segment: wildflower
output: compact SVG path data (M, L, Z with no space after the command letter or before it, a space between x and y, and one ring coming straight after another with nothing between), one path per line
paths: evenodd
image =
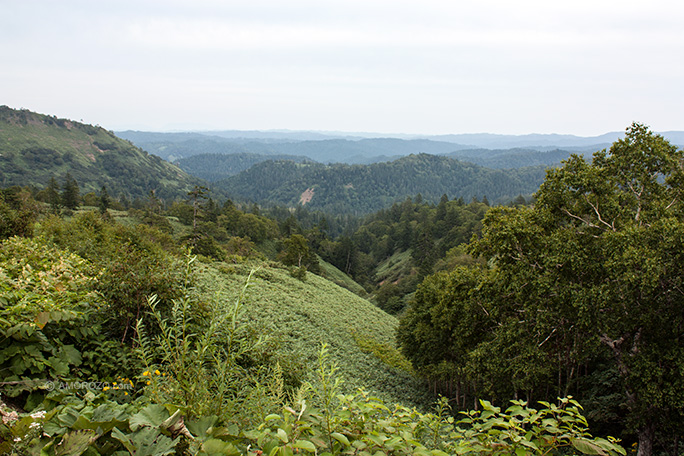
M110 387L109 386L105 386L103 389L103 391L106 391L110 389Z
M150 374L150 372L148 371L146 371L141 375L145 376L149 376Z
M149 385L152 383L149 381L147 381L146 384Z
M160 375L160 371L159 370L155 370L154 372L156 375Z

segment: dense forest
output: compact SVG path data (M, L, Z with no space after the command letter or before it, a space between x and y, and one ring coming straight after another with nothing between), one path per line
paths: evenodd
M305 156L285 155L271 155L243 152L235 152L233 153L201 153L185 158L175 159L174 163L189 174L211 182L227 178L247 170L257 163L268 161L281 161L286 160L300 163L314 161ZM571 152L562 150L555 150L542 152L534 150L524 149L494 150L477 149L446 155L452 158L487 168L498 169L513 169L529 167L550 166L558 166L562 160L569 158ZM374 163L396 161L400 157L375 157Z
M251 153L233 153L229 154L209 153L205 153L176 160L177 165L189 174L211 182L235 175L250 168L254 165L261 162L271 160L286 160L301 163L311 161L308 157L289 155L263 155Z
M529 195L535 191L543 179L546 170L544 166L507 170L494 170L439 156L422 154L407 156L391 162L368 165L326 165L310 163L296 163L288 161L264 161L237 175L214 183L213 188L236 198L248 199L258 203L267 201L287 206L302 205L329 213L363 215L385 208L394 203L419 194L425 199L436 202L445 194L470 200L474 198L482 199L486 197L493 202L508 202L520 194Z
M680 265L684 244L682 194L684 153L641 124L632 124L623 138L590 159L575 154L543 177L538 191L516 191L511 173L496 173L443 157L413 155L391 163L361 167L342 165L332 185L362 185L385 174L386 187L405 185L403 199L386 201L375 211L373 203L351 198L342 204L360 204L359 216L324 206L279 204L273 194L263 194L269 205L229 199L197 182L172 198L152 192L136 198L121 197L104 185L84 190L72 174L0 189L0 414L0 451L8 454L84 455L111 454L490 454L625 454L628 447L642 456L678 453L682 427L681 338L684 315ZM445 166L468 186L470 172L508 191L505 204L496 203L494 193L466 196L439 190ZM294 182L311 172L323 175L333 167L309 163L265 162L250 168L268 170L260 185ZM402 182L412 175L422 186Z

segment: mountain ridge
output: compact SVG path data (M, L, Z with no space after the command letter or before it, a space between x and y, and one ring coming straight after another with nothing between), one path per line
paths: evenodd
M264 161L237 175L215 182L214 187L232 197L260 203L268 202L293 207L299 205L302 194L308 190L307 196L312 197L305 207L333 213L362 214L373 212L387 207L393 203L420 194L427 200L437 201L445 193L451 198L461 197L465 200L487 197L491 202L508 201L521 194L528 195L535 192L544 177L546 167L542 166L508 170L490 169L447 157L425 154L413 154L394 161L364 165L305 163L296 163L288 161Z
M592 136L583 136L571 134L549 133L534 133L517 135L490 133L468 133L427 135L417 134L358 133L347 132L275 130L227 130L172 132L151 132L128 130L116 132L118 136L136 142L145 142L169 140L181 141L183 136L220 138L225 140L256 141L274 142L281 141L297 142L336 139L346 139L352 141L367 139L427 140L457 144L461 148L483 148L506 149L518 147L540 147L544 148L587 147L591 148L598 146L605 147L624 135L623 131L614 131ZM658 133L674 143L684 147L684 131L672 130Z
M150 152L172 162L207 153L222 154L245 153L265 155L287 155L304 156L314 161L325 163L369 164L392 160L406 155L423 153L452 156L461 160L498 168L521 167L520 150L526 149L531 157L527 162L549 165L558 164L557 149L567 151L565 158L572 153L591 153L608 147L623 133L613 132L591 137L555 134L504 135L488 133L423 136L398 134L393 136L368 133L363 136L341 133L249 131L228 130L221 132L187 132L164 133L125 131L117 134ZM684 131L671 131L663 133L672 143L684 145ZM499 156L495 165L482 157L492 155L491 151L497 151L500 156L511 155L513 162L507 166ZM545 158L538 154L551 152L550 156Z
M123 196L129 199L148 197L150 192L161 198L171 198L186 194L199 180L189 175L178 167L133 145L101 127L24 110L17 110L0 105L0 185L5 187L14 185L29 186L40 188L46 186L51 178L64 179L68 172L78 183L82 194L89 192L99 192L104 185L112 196Z

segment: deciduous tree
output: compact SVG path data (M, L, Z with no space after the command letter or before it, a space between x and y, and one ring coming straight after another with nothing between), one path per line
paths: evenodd
M482 238L471 245L470 252L489 259L489 271L482 273L469 292L451 296L448 283L425 297L418 292L415 307L407 315L415 320L415 332L448 331L448 336L435 336L439 344L452 344L441 351L463 360L471 371L470 380L494 379L495 384L485 385L490 391L526 393L534 397L563 395L577 387L579 378L588 374L598 360L610 360L609 368L617 372L627 412L624 424L639 438L638 456L651 455L658 431L668 425L667 437L671 439L672 420L680 420L678 428L684 428L684 318L684 275L680 267L684 262L684 153L644 126L635 122L627 129L625 138L614 143L609 151L596 152L591 161L574 155L559 168L549 172L537 195L534 207L494 208L485 217ZM484 329L476 340L452 324L438 324L434 319L436 305L447 308L452 322L471 317L466 312L479 311L484 317ZM421 335L403 334L404 351L416 362L422 358L412 354L408 344ZM462 273L456 272L450 283L463 284Z
M537 303L524 309L519 318L539 321L537 327L546 326L550 342L565 347L575 361L595 349L597 342L609 350L623 385L629 411L628 424L634 427L639 439L639 456L651 455L660 417L667 415L680 415L684 406L684 379L680 373L684 367L684 280L680 266L684 260L684 168L684 153L643 125L634 123L627 130L626 137L614 143L609 151L596 152L591 162L574 155L562 167L549 173L538 193L535 208L528 211L495 211L486 219L483 239L474 245L474 252L493 258L497 267L504 271L502 286L518 285L528 300Z

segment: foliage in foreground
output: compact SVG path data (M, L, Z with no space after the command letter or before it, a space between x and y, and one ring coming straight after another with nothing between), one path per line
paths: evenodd
M402 406L391 407L361 391L353 395L337 394L340 381L336 374L336 367L329 364L325 345L320 353L316 380L302 388L292 403L264 417L257 427L245 428L227 424L216 415L189 417L187 411L176 405L138 402L131 404L122 404L89 391L83 398L53 396L60 404L46 413L35 413L16 421L9 431L11 440L6 441L4 450L18 454L65 455L77 456L82 454L97 455L113 454L150 455L177 454L210 455L248 455L339 454L362 455L382 454L403 455L529 454L544 455L563 449L594 455L625 455L625 450L613 439L593 438L588 432L587 423L577 402L570 398L561 399L559 405L541 403L542 409L531 408L524 401L514 401L505 411L482 400L482 411L463 412L458 420L450 414L447 400L441 399L435 413L424 414Z
M238 293L238 298L207 304L200 300L188 277L192 259L188 259L185 271L171 271L167 276L175 293L149 298L141 306L144 323L134 326L137 361L126 358L135 353L125 338L109 341L103 327L105 322L126 322L110 306L127 306L127 302L107 298L101 279L108 274L106 255L125 245L150 258L164 259L135 232L108 226L90 216L75 217L72 226L53 220L40 227L41 235L33 239L14 238L3 242L0 254L2 297L0 307L8 318L1 320L3 355L22 349L0 361L1 381L11 381L16 388L11 399L31 413L15 419L1 407L0 453L14 454L69 455L260 454L445 454L533 452L540 454L567 446L591 454L624 454L612 441L591 438L576 403L568 399L559 408L546 403L543 410L534 410L519 402L503 412L483 401L484 410L453 419L444 401L436 414L426 414L404 406L393 406L362 391L345 395L337 366L331 365L327 346L319 354L314 378L300 386L286 384L287 368L276 363L259 336L265 331L243 308L244 293ZM151 278L159 268L176 265L176 261L147 262ZM384 344L364 342L370 352L383 352ZM73 237L64 230L67 225L80 228ZM306 286L284 274L284 280L300 284L300 295ZM3 401L9 390L3 384ZM124 378L112 377L118 373L127 373ZM78 244L77 238L93 242ZM348 338L366 338L360 333Z

